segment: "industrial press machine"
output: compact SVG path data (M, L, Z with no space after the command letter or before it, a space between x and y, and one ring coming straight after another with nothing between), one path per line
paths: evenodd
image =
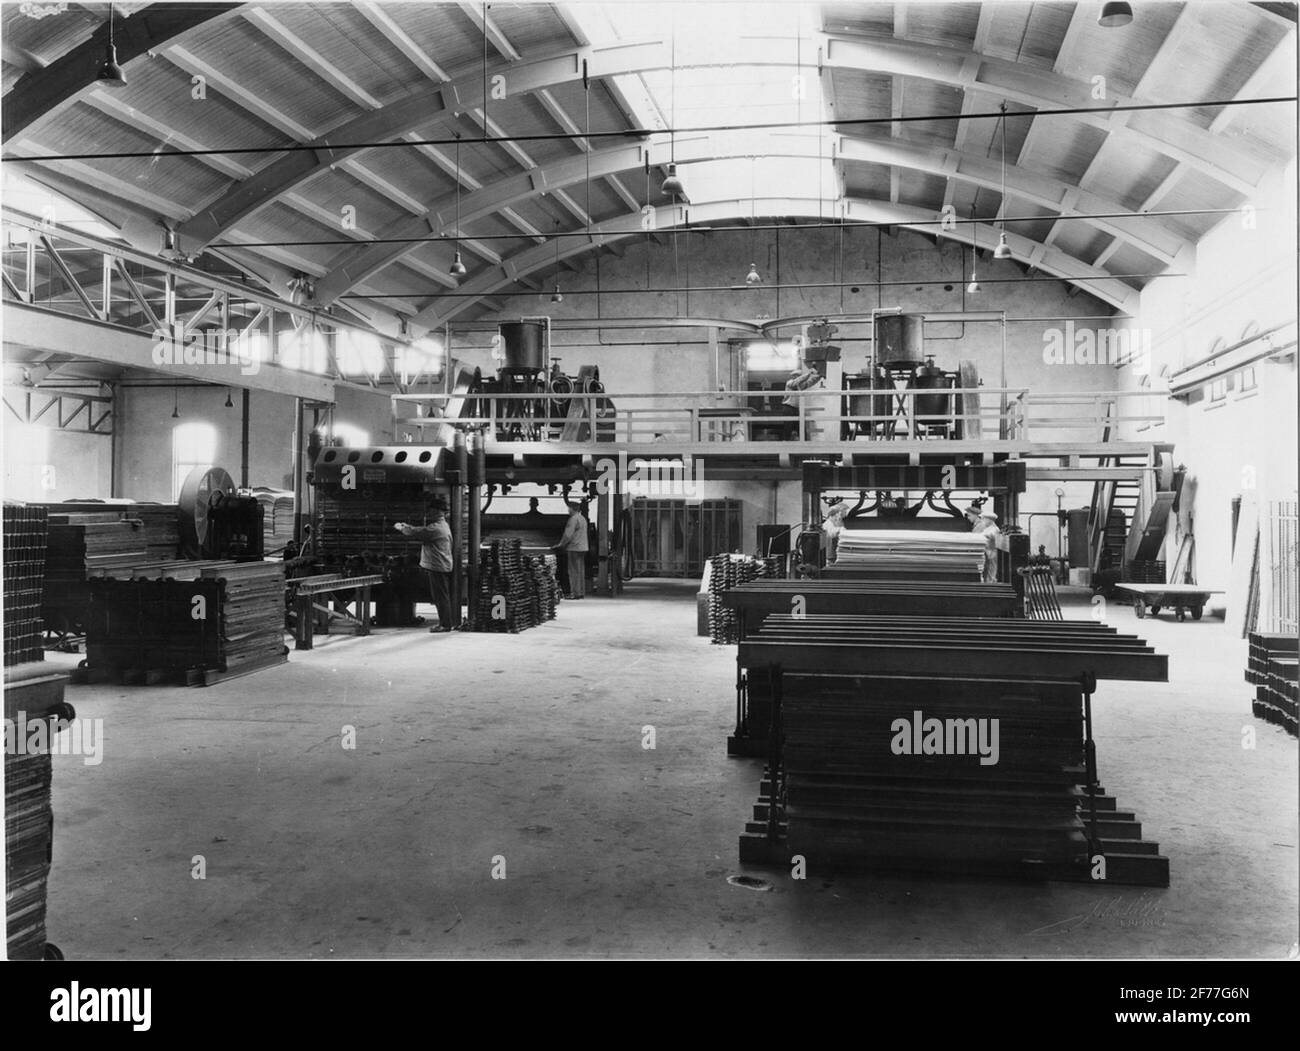
M591 441L594 426L597 441L613 441L615 405L605 395L597 366L584 366L572 377L560 369L560 358L550 358L549 370L550 326L547 316L500 323L494 342L494 354L501 361L495 377L486 377L476 367L468 390L464 417L489 421L489 431L497 441Z

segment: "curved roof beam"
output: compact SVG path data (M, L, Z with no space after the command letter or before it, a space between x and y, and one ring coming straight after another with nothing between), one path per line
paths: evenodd
M1088 213L1129 213L1131 220L1087 219L1089 224L1165 263L1171 263L1187 242L1155 219L1054 178L1008 165L1006 182L1009 194L1058 211L1066 218ZM461 225L511 205L584 181L589 159L592 179L633 171L644 166L646 147L631 145L595 150L588 157L567 158L533 170L504 178L460 199ZM1001 170L999 164L980 154L950 150L934 150L899 141L841 137L837 157L840 161L874 163L921 171L993 189L1000 188ZM429 241L411 243L359 245L340 254L317 286L318 299L325 305ZM444 234L454 226L455 196L451 194L433 203L424 215L401 218L379 232L380 238L417 238L427 234ZM678 137L675 153L679 164L750 156L731 149L725 138L706 135ZM789 156L812 159L816 153L781 148L785 136L764 156Z
M938 217L923 208L853 197L843 201L843 214L831 203L812 198L787 197L693 202L689 209L692 224L742 219L749 220L752 214L773 215L894 225L988 249L995 243L999 232L992 224L965 224L948 231L940 231ZM478 301L516 283L520 277L556 265L556 249L553 244L530 246L466 281L454 297L433 298L411 318L411 325L431 329L455 318ZM1070 283L1127 313L1136 309L1139 292L1114 277L1055 248L1008 231L1008 241L1018 259ZM561 261L623 239L646 236L641 212L632 212L593 226L587 238L566 237L557 252ZM653 229L661 233L683 224L684 207L673 205L656 208Z
M879 75L911 76L1004 97L1038 109L1065 106L1095 106L1091 84L1058 74L1038 72L980 54L896 39L826 35L824 55L816 38L803 41L803 55L792 56L790 41L750 42L744 65L844 69ZM482 106L482 71L361 115L307 144L317 148L285 154L249 179L245 180L177 230L187 251L198 250L247 217L316 174L364 149L350 144L389 141L427 125L438 110L466 111ZM1144 145L1190 165L1243 194L1252 192L1262 170L1278 162L1259 149L1215 135L1171 111L1154 111L1162 136L1128 127L1129 113L1086 113L1067 117L1113 133L1140 138ZM621 43L608 47L577 47L547 57L489 66L489 76L504 75L509 94L531 93L581 81L584 60L592 80L672 68L672 52L667 39ZM1108 101L1115 105L1151 101L1112 94ZM716 67L720 62L679 63L679 68Z
M441 111L461 112L483 107L482 72L474 72L425 92L421 92L359 116L307 144L316 148L286 153L252 177L240 183L178 230L187 251L199 250L262 207L339 161L365 151L349 144L391 141L427 125ZM666 41L651 41L608 48L576 47L544 58L489 66L489 76L504 75L509 95L533 92L581 80L584 60L592 78L611 76L643 68L668 68L672 59Z
M108 20L87 39L43 68L25 73L5 96L0 104L6 140L12 142L28 127L93 84L104 61L109 37ZM124 67L132 60L171 41L205 23L230 14L242 4L217 2L198 4L151 4L130 17L113 19L113 39L119 63Z
M1093 97L1093 85L1058 73L1034 70L1011 62L968 51L898 39L863 37L827 34L824 68L868 71L878 75L910 76L943 83L969 91L979 91L1035 108L1090 107L1108 103L1115 106L1177 101L1109 93L1103 103ZM1158 117L1159 133L1128 127L1131 112L1078 114L1068 117L1109 133L1141 138L1143 145L1191 166L1243 194L1252 194L1262 173L1282 160L1265 150L1213 134L1175 111L1148 111Z

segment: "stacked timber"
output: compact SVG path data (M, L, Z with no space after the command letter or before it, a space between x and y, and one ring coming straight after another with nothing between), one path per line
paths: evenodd
M1011 584L968 582L935 583L896 581L852 581L821 578L800 580L766 579L739 584L718 596L719 605L742 614L744 630L756 628L768 613L845 614L890 613L961 617L1016 617L1023 606Z
M89 676L207 684L283 662L286 652L283 639L285 580L282 562L175 562L138 566L118 575L93 578L88 583L90 601L87 613L86 665Z
M176 558L180 546L176 506L156 504L111 504L81 502L45 505L49 523L46 586L41 610L46 630L80 631L89 596L86 582L90 577L127 571L131 566Z
M555 574L555 556L523 556L519 538L499 538L480 547L480 569L478 591L478 614L473 625L473 630L485 632L517 633L554 618L559 598L559 589Z
M560 590L557 577L557 558L554 554L524 556L524 567L530 579L529 594L535 623L539 624L547 620L555 619L560 599Z
M11 960L40 960L46 952L47 887L51 861L54 820L52 809L52 752L58 748L58 735L76 715L63 700L67 676L55 673L40 661L4 667L4 715L7 727L4 763L7 957Z
M1073 769L1083 761L1079 688L1047 682L970 681L898 676L788 676L783 679L784 768L789 850L820 861L866 856L879 865L970 868L974 865L1013 868L1026 861L1066 863L1085 852L1086 838L1078 817Z
M1166 563L1161 560L1138 560L1134 559L1126 564L1124 572L1124 582L1137 583L1160 584L1166 583Z
M262 487L252 489L252 494L263 509L263 551L274 552L281 550L293 538L294 522L294 506L293 493L289 491Z
M836 562L825 570L828 577L850 577L854 579L895 579L917 581L950 581L979 580L982 574L988 542L982 534L940 532L924 530L871 530L847 530L839 535Z
M46 570L47 516L44 508L5 501L3 508L3 519L0 530L3 534L4 667L44 659L42 633L43 629L42 606Z
M1167 680L1167 659L1138 639L1099 623L880 614L797 615L770 613L737 649L753 720L756 696L765 698L768 770L753 823L741 838L742 861L774 861L798 854L821 869L872 867L1020 874L1030 871L1080 879L1098 850L1104 852L1115 876L1131 882L1168 885L1168 863L1153 844L1138 844L1140 825L1126 828L1131 843L1106 839L1116 820L1097 820L1094 812L1115 805L1087 775L1083 690L1099 679Z
M1246 679L1257 687L1252 706L1254 716L1282 728L1292 736L1297 736L1297 703L1300 699L1300 688L1297 684L1300 666L1300 640L1293 634L1253 632L1249 634L1249 651Z
M778 556L759 558L736 554L720 554L710 558L708 621L710 638L713 644L732 644L738 641L740 633L740 619L735 610L723 601L722 596L739 586L760 580L775 580L780 572L780 560Z

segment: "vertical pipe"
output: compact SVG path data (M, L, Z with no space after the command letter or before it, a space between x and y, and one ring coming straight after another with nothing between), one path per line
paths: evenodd
M481 540L481 488L485 481L486 463L484 440L482 434L471 434L468 452L468 564L467 568L468 584L467 607L469 623L472 629L478 622L479 549Z
M122 445L119 432L124 417L123 408L124 395L120 386L115 383L110 385L112 393L111 408L112 412L110 438L110 461L109 498L119 498L118 482L120 475L120 458L122 454Z
M468 469L468 461L465 434L458 429L454 434L452 452L453 470L449 472L451 487L451 517L453 536L452 551L453 559L452 582L452 613L453 627L460 627L462 622L461 610L465 599L463 546L464 498ZM469 558L477 559L477 551L470 551Z
M302 544L302 531L304 515L304 474L303 463L304 453L303 438L304 416L304 399L296 396L294 414L294 430L292 442L294 510L294 539L298 546Z
M1008 408L1007 381L1007 323L1005 310L1002 310L1001 318L1000 386L1002 390L1000 397L1000 411L999 438L1004 441L1008 436L1008 422L1007 418ZM1017 437L1025 437L1021 435Z
M610 569L610 503L609 486L598 486L597 504L597 547L598 561L597 594L613 597L614 590Z
M250 413L250 389L244 388L241 393L241 453L240 486L246 490L249 486L249 460L250 446L249 435Z

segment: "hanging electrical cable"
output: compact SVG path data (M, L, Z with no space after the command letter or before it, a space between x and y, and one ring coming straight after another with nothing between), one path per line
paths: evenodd
M674 11L671 32L670 55L670 106L671 110L670 123L670 161L667 175L661 186L662 193L673 199L685 196L684 186L677 172L675 156L676 105L675 24L675 9Z
M460 132L456 131L455 177L456 185L455 200L455 249L453 261L449 269L449 273L458 280L466 275L467 270L462 260L459 248L460 228L460 194L461 182L460 159Z
M999 207L999 242L993 253L995 259L1007 259L1012 258L1012 252L1007 241L1005 229L1006 194L1006 128L1005 119L1008 105L1004 99L1000 107L1002 115L1000 120L1001 134L1001 195Z
M321 151L319 144L290 143L286 145L209 148L159 148L143 150L29 154L0 157L0 163L37 163L45 161L122 159L141 158L153 161L169 158L245 154L280 154ZM1294 105L1298 98L1293 95L1241 99L1225 98L1175 102L1044 108L1010 115L1025 119L1133 112L1205 109L1280 104ZM894 124L969 121L999 118L999 111L985 111L954 116L950 113L894 117L847 118L837 117L804 123L803 128L817 127L837 129ZM441 138L403 138L331 144L335 152L453 145L454 140ZM695 133L729 133L782 130L801 126L789 120L746 124L699 125L689 129ZM583 137L583 132L560 132L482 136L488 144L565 141ZM628 127L622 129L590 133L592 139L645 140L649 134L644 128ZM677 129L668 127L670 135Z

